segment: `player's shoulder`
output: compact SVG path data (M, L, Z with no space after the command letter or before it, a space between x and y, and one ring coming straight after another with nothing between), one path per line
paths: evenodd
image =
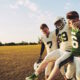
M42 42L43 41L47 38L46 37L43 33L40 38Z
M66 29L71 32L71 30L68 24L66 24Z
M58 35L59 31L58 29L54 29L54 31L50 32L54 35Z
M63 30L70 30L69 25L67 24L65 25Z

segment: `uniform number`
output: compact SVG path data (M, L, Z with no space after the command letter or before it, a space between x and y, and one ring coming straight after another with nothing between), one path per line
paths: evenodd
M64 33L58 35L60 42L64 41L62 42L67 41L68 41L68 37L66 32L62 32Z
M49 46L50 49L52 46L52 41L48 41L47 43Z
M72 44L73 48L78 48L78 46L77 37L76 37L74 32L72 32Z

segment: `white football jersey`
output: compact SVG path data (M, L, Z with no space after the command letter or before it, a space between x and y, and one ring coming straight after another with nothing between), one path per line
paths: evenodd
M59 32L58 36L60 40L59 46L60 44L60 49L65 50L69 50L70 52L72 47L72 43L71 40L72 42L71 37L71 31L68 26L67 24L66 24L63 29L59 31Z
M48 37L44 35L41 37L42 42L44 43L46 48L47 52L48 53L56 49L57 49L57 41L56 32L54 30L52 33L51 31Z

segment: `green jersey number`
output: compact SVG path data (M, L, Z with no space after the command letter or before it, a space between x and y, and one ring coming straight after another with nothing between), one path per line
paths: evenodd
M49 46L50 49L52 46L52 41L48 41L47 43Z
M72 47L74 48L78 48L78 43L77 38L75 34L75 32L71 32L72 36Z

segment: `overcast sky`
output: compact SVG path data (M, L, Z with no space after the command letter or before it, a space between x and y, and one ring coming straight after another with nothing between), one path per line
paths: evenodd
M64 16L65 18L65 15L68 11L75 10L79 12L80 14L80 0L0 0L0 41L4 43L7 42L20 42L22 41L31 42L29 41L34 42L38 41L38 38L41 34L40 30L40 26L42 23L46 23L49 27L51 31L55 29L54 28L53 21L55 17L60 16Z

